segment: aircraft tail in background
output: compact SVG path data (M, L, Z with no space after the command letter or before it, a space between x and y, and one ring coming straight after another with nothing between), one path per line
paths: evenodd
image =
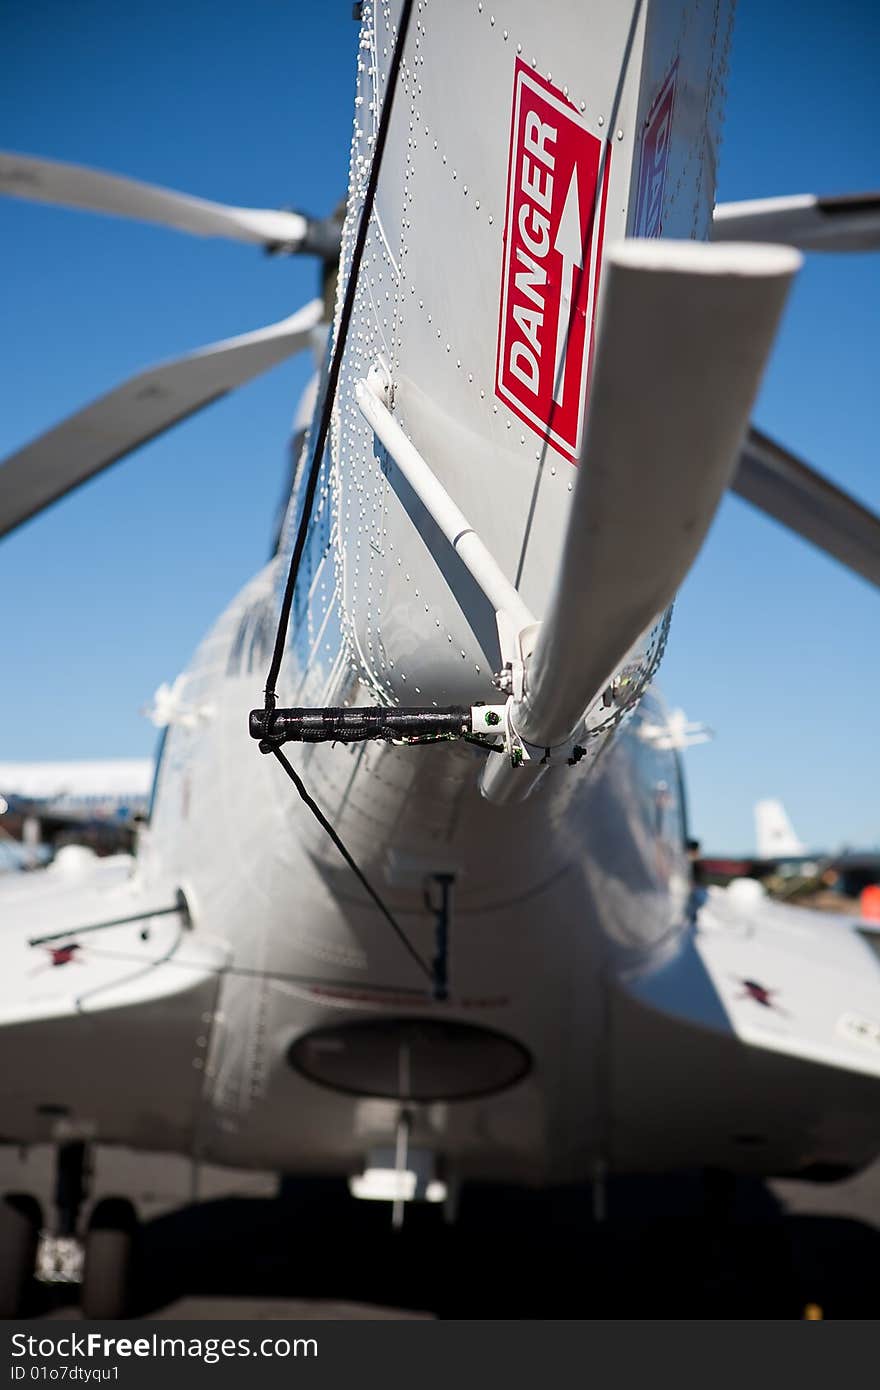
M757 801L754 809L756 837L756 851L760 859L774 859L799 857L805 855L806 847L797 836L781 801L770 799Z

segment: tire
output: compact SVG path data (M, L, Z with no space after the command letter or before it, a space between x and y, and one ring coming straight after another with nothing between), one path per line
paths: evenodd
M117 1319L126 1317L130 1311L133 1267L138 1231L137 1217L131 1203L123 1199L104 1199L96 1205L91 1215L84 1243L84 1260L81 1302L83 1316L88 1319Z
M42 1223L42 1213L38 1202L28 1194L10 1193L0 1199L0 1318L5 1319L20 1317L25 1309L35 1268L39 1236Z

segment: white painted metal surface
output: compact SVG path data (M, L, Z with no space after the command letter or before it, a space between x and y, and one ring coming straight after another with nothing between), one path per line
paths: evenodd
M363 380L355 383L355 397L362 414L390 455L393 462L410 484L497 613L505 615L515 634L535 623L534 617L460 509L435 477L428 464L409 441L384 404Z
M642 633L670 602L696 555L736 465L739 447L792 277L801 260L788 248L725 247L683 242L643 240L621 243L606 254L596 370L580 467L558 572L527 674L525 697L514 713L515 727L531 742L548 746L564 743Z

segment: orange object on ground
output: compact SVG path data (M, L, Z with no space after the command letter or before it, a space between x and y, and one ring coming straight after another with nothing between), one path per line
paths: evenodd
M880 921L880 884L870 884L863 889L860 898L860 914L865 920Z

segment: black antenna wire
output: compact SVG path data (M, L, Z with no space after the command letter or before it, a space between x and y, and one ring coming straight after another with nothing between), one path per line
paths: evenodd
M319 474L327 439L355 297L357 285L379 178L412 8L412 0L404 0L397 37L386 81L386 92L378 127L372 160L332 356L325 385L318 428L313 440L310 467L302 511L280 611L275 643L265 689L266 731L270 732L271 716L277 701L276 687L282 661L296 582L308 534Z
M359 867L330 822L308 793L303 782L272 737L272 718L277 702L277 682L281 667L295 588L311 522L311 515L330 425L366 241L377 189L412 8L412 0L404 0L394 49L386 80L386 89L362 208L332 355L323 393L318 428L314 437L304 501L282 601L272 657L266 681L264 737L259 745L261 752L274 754L293 782L301 798L317 819L421 972L433 982L433 970L417 951L396 919Z
M388 908L355 861L330 822L309 794L304 784L278 746L270 750L286 770L301 797L333 842L350 868L384 917L408 953L428 979L433 982L434 972L418 952Z

